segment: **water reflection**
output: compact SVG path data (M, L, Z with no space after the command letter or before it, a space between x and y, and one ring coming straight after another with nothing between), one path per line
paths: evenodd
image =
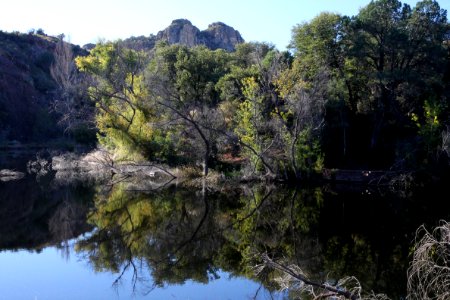
M118 185L110 192L105 195L97 194L95 201L95 210L89 214L88 222L96 228L90 237L79 242L76 247L77 251L86 253L93 266L97 270L107 270L119 273L130 267L134 270L136 280L148 277L148 274L142 274L142 270L150 270L154 285L161 286L168 284L183 283L189 279L199 282L207 283L211 279L216 279L221 266L217 264L217 258L226 240L222 233L223 226L227 226L227 201L221 201L221 194L209 193L204 193L200 190L191 190L173 187L150 194L127 192L123 185Z
M448 216L448 206L433 195L424 196L396 195L388 191L352 189L336 186L292 188L285 186L258 185L252 186L184 187L173 184L155 190L139 191L124 182L108 186L76 181L60 183L50 175L37 182L30 176L18 182L0 183L0 250L30 249L38 251L50 245L60 248L67 258L71 248L68 241L76 237L74 248L77 254L97 272L109 272L115 274L110 283L120 284L126 276L131 276L130 288L148 293L157 288L195 282L212 284L224 276L245 277L260 283L268 294L280 289L274 280L279 274L269 268L256 276L254 267L261 262L260 255L266 253L272 257L284 259L301 267L312 279L332 281L350 275L358 277L365 289L385 293L394 298L404 297L409 253L415 230L422 222L432 223ZM273 296L296 298L295 290ZM255 298L262 298L256 289Z
M217 278L219 269L236 276L243 276L259 281L269 290L279 289L273 280L278 274L271 270L256 277L254 266L260 262L259 255L264 252L273 257L282 257L300 266L315 280L338 279L344 276L355 275L360 279L366 289L389 293L393 296L404 295L406 279L405 275L411 238L404 232L413 233L415 227L409 228L407 214L398 217L399 211L384 206L392 200L392 196L362 198L355 191L337 193L333 190L316 187L298 189L270 186L243 186L222 190L207 191L200 189L174 187L147 193L127 191L126 185L119 184L107 193L97 193L95 200L95 209L88 215L88 221L95 229L90 237L77 243L77 251L85 254L96 270L103 271L107 270L120 274L128 269L133 271L135 285L152 278L153 287L184 283L188 280L206 283ZM351 202L365 200L365 204Z
M18 181L0 182L0 250L32 249L37 251L49 245L62 246L69 240L91 229L90 225L86 223L86 215L91 205L94 192L93 188L80 183L69 186L60 186L51 181L51 178L44 178L38 183L32 175Z

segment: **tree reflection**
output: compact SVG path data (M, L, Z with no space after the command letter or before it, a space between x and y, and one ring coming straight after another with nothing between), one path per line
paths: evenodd
M214 201L215 195L206 195L200 191L193 192L189 190L171 188L151 194L135 193L128 193L122 185L116 187L106 195L98 195L96 201L96 210L90 214L88 221L97 227L90 237L78 243L77 250L86 252L95 269L99 271L108 270L123 274L126 268L132 267L135 275L134 280L144 276L138 272L149 268L155 285L160 286L165 284L182 283L188 279L192 279L199 282L208 282L210 278L217 278L217 269L213 263L213 257L223 242L223 237L212 233L218 230L214 218L218 201ZM143 269L137 266L146 266Z
M234 276L243 276L261 282L268 291L280 288L273 279L280 274L273 270L266 270L256 276L254 266L261 262L262 252L273 258L282 258L301 267L311 279L331 282L348 275L357 275L366 288L386 288L388 282L403 282L399 279L406 267L407 256L405 244L389 243L383 249L370 233L361 231L357 224L349 229L336 232L342 222L347 222L344 207L337 209L335 202L341 201L322 188L316 187L293 189L286 187L277 188L270 186L244 186L211 190L176 187L145 193L128 191L125 184L114 185L110 191L96 193L95 208L88 216L88 222L96 228L91 235L77 242L76 250L85 255L96 271L110 271L118 274L116 283L120 282L125 272L132 270L134 287L139 283L152 283L150 287L159 287L171 284L181 284L188 280L206 283L219 277L219 270L224 270ZM293 290L291 297L298 297ZM389 289L393 293L402 293Z
M139 183L133 182L131 188L123 180L118 184L100 187L82 183L58 183L42 177L39 183L28 177L19 182L0 183L2 202L0 209L0 250L28 249L38 251L48 246L57 246L68 259L71 240L83 233L90 232L76 241L75 249L87 259L95 270L116 273L118 284L125 274L134 274L133 284L147 288L183 283L189 280L205 283L215 279L224 271L233 276L244 276L261 283L265 291L274 291L280 287L274 280L280 273L267 269L256 277L254 266L261 264L261 254L266 254L271 258L300 266L312 280L333 283L346 276L356 276L366 290L386 293L395 299L406 295L406 271L415 231L422 222L432 226L435 220L448 219L449 203L441 198L442 190L422 191L412 198L407 195L397 197L388 191L362 190L352 186L351 191L337 187L309 187L295 188L279 185L231 185L198 188L169 185L146 185L157 190L143 192L136 188ZM291 298L297 297L296 291L291 290Z
M76 250L85 254L96 271L110 271L118 274L117 283L128 269L132 270L134 283L148 281L150 275L155 286L184 283L187 279L205 283L218 278L218 270L224 270L236 276L244 276L256 279L252 266L255 261L255 253L262 251L298 257L309 264L317 254L317 238L312 239L307 235L309 230L316 225L320 206L323 200L319 190L298 192L288 189L274 193L274 186L243 187L223 192L173 188L145 194L126 191L126 185L116 185L110 192L97 194L95 201L95 210L89 214L88 221L96 228L91 235L77 243ZM270 288L270 275L261 281Z

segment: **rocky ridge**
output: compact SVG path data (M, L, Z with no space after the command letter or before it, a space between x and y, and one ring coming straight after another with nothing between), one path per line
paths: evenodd
M169 44L179 44L191 47L203 45L212 50L223 49L230 52L235 50L236 45L244 42L244 40L238 31L231 27L221 22L217 22L210 24L206 30L201 31L188 20L184 19L178 19L173 21L166 29L160 31L155 35L135 37L129 38L123 41L128 47L140 50L150 50L160 41L165 41Z
M198 45L204 45L212 50L219 49L223 49L227 51L234 51L237 44L245 42L244 41L239 32L233 28L221 22L217 22L209 25L207 29L201 32L197 27L193 26L191 22L185 19L179 19L173 21L170 26L156 35L156 40L164 40L171 44L182 44L191 47Z

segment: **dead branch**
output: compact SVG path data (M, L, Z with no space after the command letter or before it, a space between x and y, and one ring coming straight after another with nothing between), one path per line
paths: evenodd
M302 286L306 286L305 285L322 289L332 294L332 296L342 296L346 299L356 300L360 298L359 293L353 293L344 289L332 286L328 284L316 282L309 279L302 273L301 269L295 266L288 266L275 261L270 258L267 254L263 254L262 257L265 265L282 272L299 281ZM315 297L319 300L320 298Z

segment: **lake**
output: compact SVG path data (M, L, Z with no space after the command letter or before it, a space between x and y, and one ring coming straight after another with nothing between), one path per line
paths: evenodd
M294 289L281 291L275 280L280 274L269 268L259 269L263 253L299 267L313 280L332 283L346 276L356 276L365 290L385 293L393 299L401 299L406 294L406 274L416 230L422 224L433 227L442 219L449 220L450 204L441 197L439 188L402 191L387 188L342 184L329 184L317 186L292 186L269 184L208 186L179 184L175 181L158 187L142 189L138 182L118 178L106 183L48 172L44 175L29 174L21 180L0 182L0 299L278 299L295 298L299 295ZM0 161L2 168L26 169L22 158L3 157Z

